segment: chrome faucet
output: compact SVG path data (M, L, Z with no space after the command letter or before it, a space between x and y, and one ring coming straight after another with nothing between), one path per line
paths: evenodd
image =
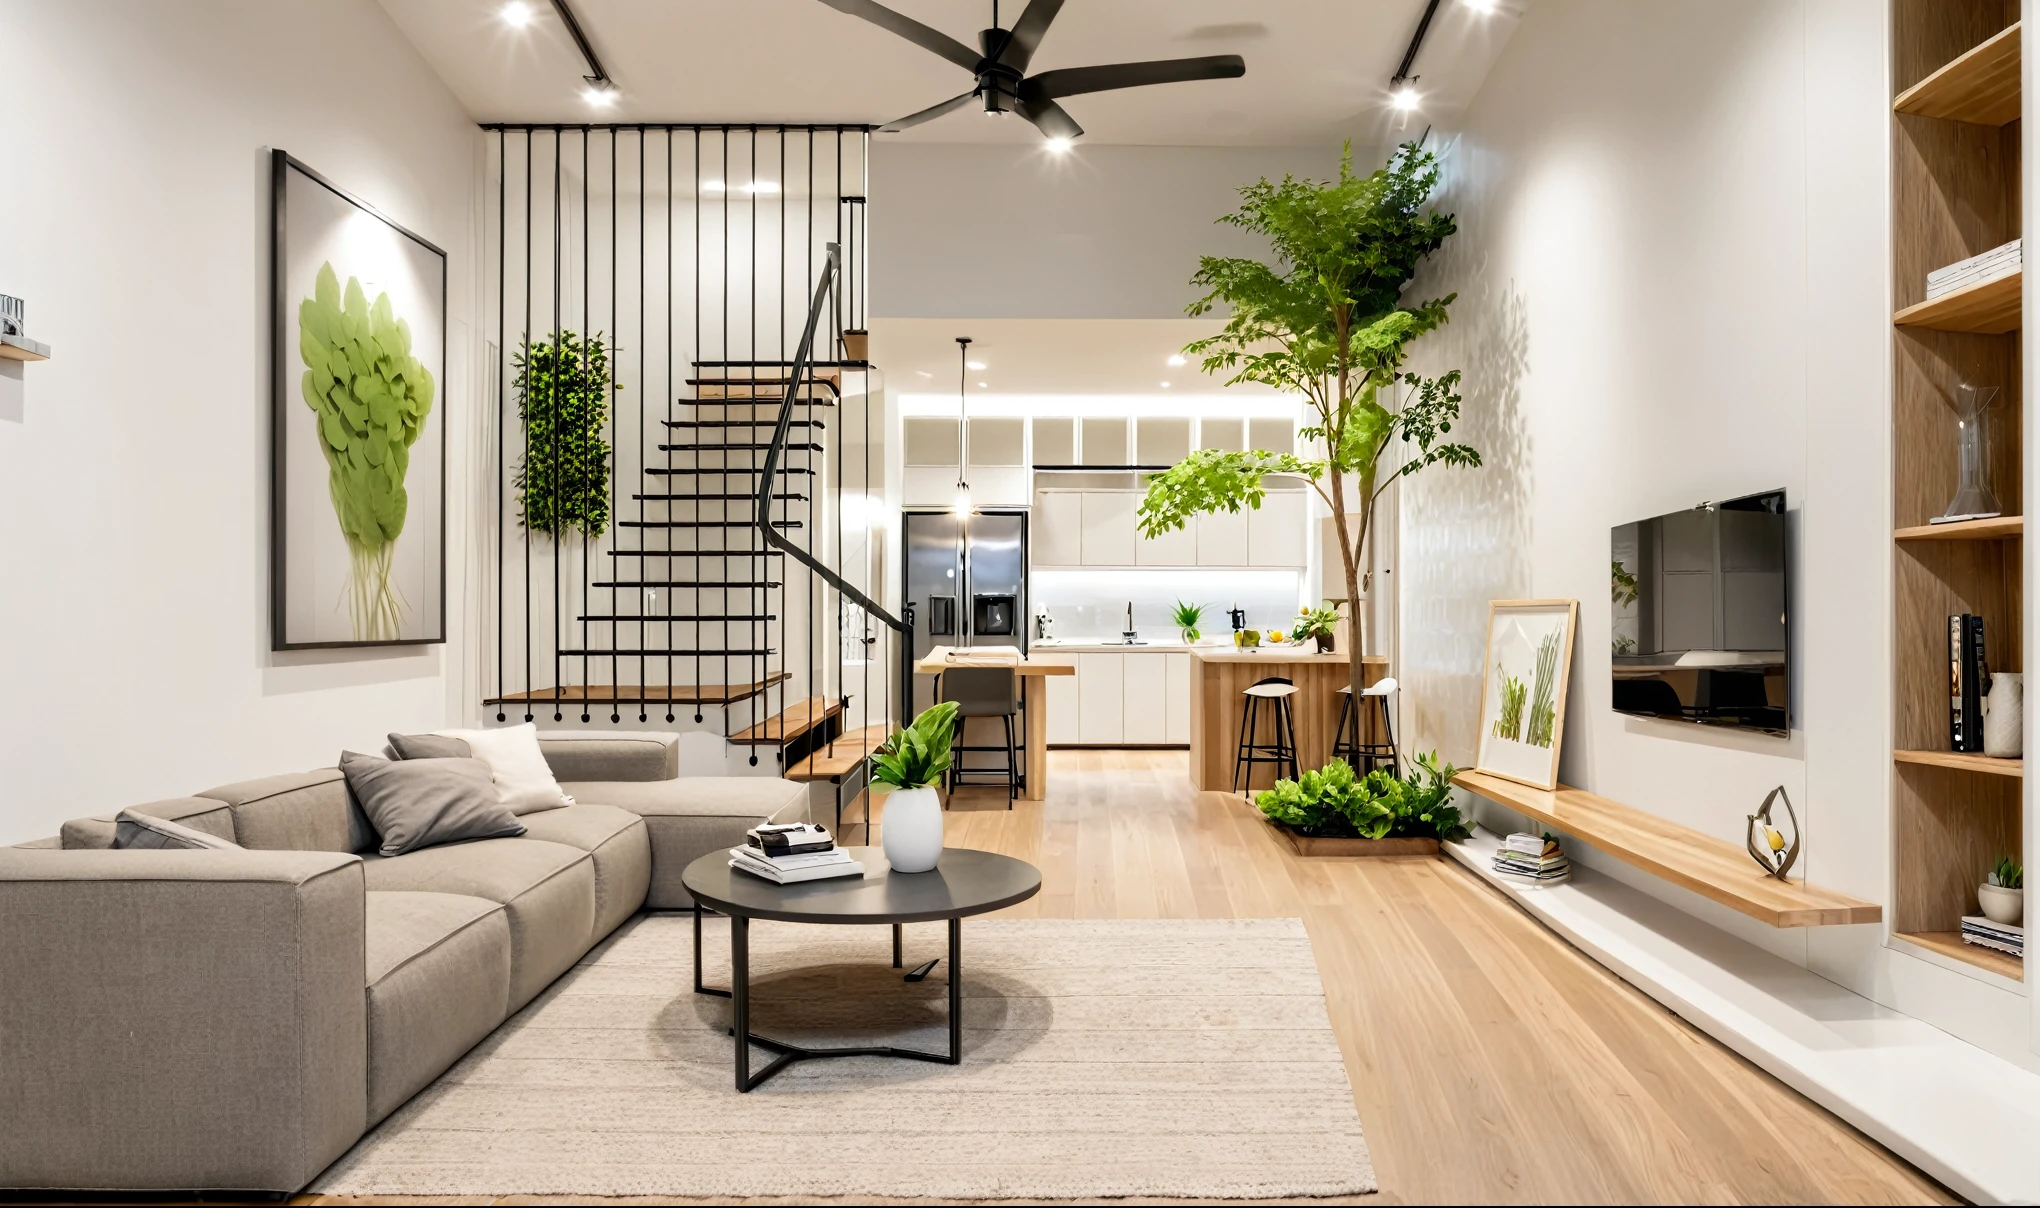
M1135 644L1138 640L1138 633L1134 626L1133 615L1133 604L1129 600L1127 607L1126 627L1121 636L1127 644Z

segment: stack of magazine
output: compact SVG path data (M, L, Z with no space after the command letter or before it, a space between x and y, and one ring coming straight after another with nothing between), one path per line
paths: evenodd
M1926 300L1932 300L1960 289L2005 276L2020 269L2022 262L2022 240L2015 239L1994 249L1928 273L1926 284Z
M1961 935L1963 942L1989 948L2015 956L2023 956L2023 926L1996 923L1984 916L1963 916L1961 920Z
M1497 874L1521 880L1543 883L1562 881L1569 877L1570 869L1569 861L1557 840L1549 835L1541 836L1525 833L1516 833L1505 837L1493 860L1493 869Z
M863 875L865 867L836 845L825 827L803 824L763 824L747 832L744 845L730 849L730 867L781 884Z

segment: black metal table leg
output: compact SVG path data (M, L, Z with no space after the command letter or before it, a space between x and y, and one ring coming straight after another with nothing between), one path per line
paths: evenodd
M962 983L961 960L961 918L950 918L948 922L949 956L949 1035L950 1043L949 1064L960 1064L962 1059Z
M694 954L694 989L696 993L722 997L731 997L731 991L706 987L703 978L702 933L702 908L698 900L693 905Z
M748 919L733 915L731 923L732 982L735 1083L738 1092L747 1092L752 1086L749 1076L749 1014Z
M903 925L895 923L892 927L892 967L898 969L903 967Z

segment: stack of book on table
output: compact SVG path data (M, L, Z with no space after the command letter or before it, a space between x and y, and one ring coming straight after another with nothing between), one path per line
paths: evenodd
M826 828L803 824L763 824L747 832L745 845L730 849L730 867L782 884L849 876L863 876L864 866L836 845Z
M1569 877L1570 869L1569 861L1555 838L1524 833L1516 833L1505 837L1493 860L1493 869L1498 874L1523 880L1546 883L1564 880Z
M2023 956L2023 926L1996 923L1984 916L1964 916L1961 920L1961 937L1964 942L2006 953L2013 956Z
M2015 239L1996 248L1928 273L1926 287L1926 299L1931 300L1960 289L2004 276L2019 269L2022 263L2022 240Z

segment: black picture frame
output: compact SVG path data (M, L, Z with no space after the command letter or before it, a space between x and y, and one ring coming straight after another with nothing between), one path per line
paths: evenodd
M283 651L436 645L448 641L447 566L449 558L447 522L450 400L446 385L448 360L448 259L445 251L281 149L271 149L270 312L271 445L270 518L271 651ZM424 423L439 423L437 475L436 592L434 633L385 639L298 639L290 632L289 533L291 481L288 474L290 422L295 410L305 410L297 384L303 365L294 340L291 315L296 301L289 294L288 194L293 173L381 223L436 258L438 269L438 365L430 366L434 379L433 409Z

